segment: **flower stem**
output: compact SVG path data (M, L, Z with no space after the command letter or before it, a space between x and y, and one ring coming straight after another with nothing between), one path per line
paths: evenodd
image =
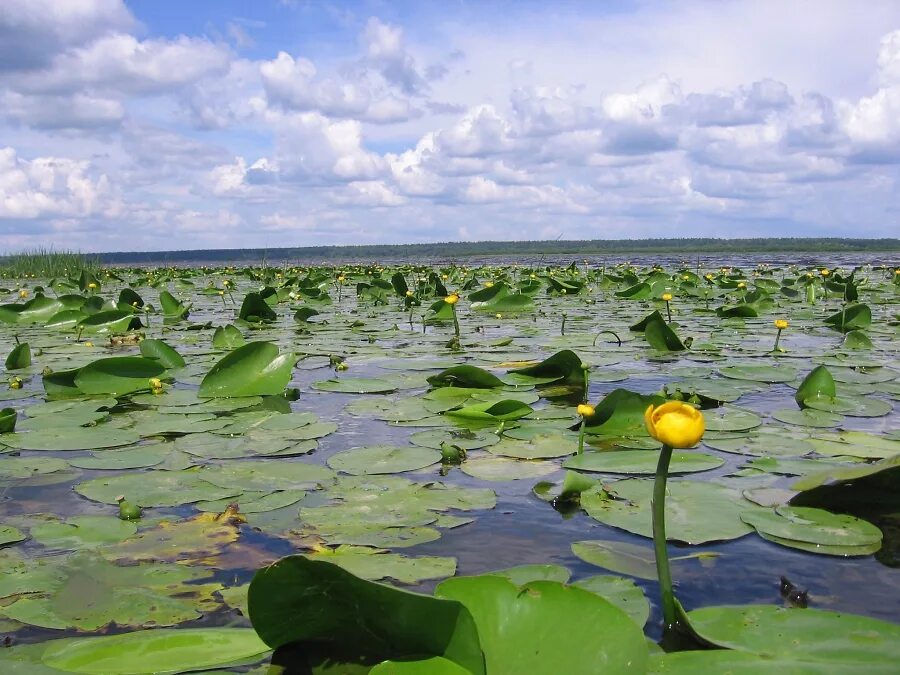
M666 300L666 306L668 321L670 323L672 322L672 318L670 306L670 302Z
M665 528L665 500L667 476L673 448L663 444L659 459L654 483L652 507L652 523L655 557L663 610L664 622L664 632L672 629L675 625L677 620L673 587L668 555Z
M782 331L783 330L779 329L777 331L775 343L773 350L775 352L777 352L779 347L780 338Z
M451 305L455 334L457 338L460 336L460 327L455 307L455 305Z
M586 419L582 418L579 429L578 446L577 454L579 455L583 454L584 445L585 429Z

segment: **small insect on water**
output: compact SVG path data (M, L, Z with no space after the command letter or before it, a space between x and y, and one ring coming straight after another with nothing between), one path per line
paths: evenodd
M794 607L801 608L807 608L809 599L808 590L801 590L784 576L780 576L780 593L783 598Z

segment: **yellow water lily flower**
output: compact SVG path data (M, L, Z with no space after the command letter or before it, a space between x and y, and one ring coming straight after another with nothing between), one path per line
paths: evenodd
M656 440L674 449L693 447L700 441L705 430L705 424L702 412L691 405L680 401L670 401L656 407L651 405L646 409L644 417L648 433Z
M742 289L746 288L746 283L744 282L740 282L737 284L737 288Z
M28 297L29 292L25 289L21 289L19 292L19 297L24 299L24 298Z
M86 347L93 347L93 343L91 341L87 341L82 344Z
M830 276L831 272L829 269L825 268L824 268L820 271L820 274L824 277Z
M87 286L88 289L95 289L97 288L97 284L93 282L89 282Z
M413 291L409 290L407 290L405 294L407 298L408 297L413 297L414 295Z
M459 301L459 295L456 293L452 293L443 299L447 304L454 305Z
M486 288L492 288L494 285L495 284L491 281L487 281L483 283Z
M595 407L589 404L579 404L576 410L578 414L582 417L587 418L592 417L595 413Z
M779 330L785 330L789 325L789 321L782 319L776 319L774 322L775 327Z
M149 379L149 384L151 388L156 389L162 388L163 385L161 379L154 377Z
M673 299L673 295L670 293L664 293L661 297L665 302L669 302Z

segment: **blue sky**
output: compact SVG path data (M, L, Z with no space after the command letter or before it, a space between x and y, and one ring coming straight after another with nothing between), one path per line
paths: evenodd
M91 251L248 247L498 239L635 238L662 236L898 236L900 208L900 3L892 0L842 1L713 0L576 2L392 2L96 0L0 0L0 252L43 246Z

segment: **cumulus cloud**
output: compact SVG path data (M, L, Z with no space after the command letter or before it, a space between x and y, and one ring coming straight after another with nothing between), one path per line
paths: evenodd
M121 217L135 237L133 246L150 248L275 244L293 231L313 242L446 239L446 231L461 237L647 236L660 223L689 223L694 234L733 232L720 223L741 222L742 232L886 233L900 206L900 31L873 33L873 25L900 25L900 11L876 2L871 16L848 12L847 41L834 40L838 23L827 17L810 25L806 50L830 61L837 50L854 77L835 76L833 87L804 86L793 61L750 53L739 63L734 46L753 43L737 26L689 9L642 7L610 17L539 13L541 30L529 32L513 20L503 34L437 21L416 27L346 15L338 20L342 49L325 48L311 39L299 44L273 43L265 25L253 24L253 59L235 50L251 45L226 24L208 29L211 36L231 34L235 47L200 34L165 36L137 32L138 23L120 1L94 0L0 3L0 128L17 142L0 153L0 245L20 245L28 236L83 241L90 248L130 247L116 227ZM731 31L702 33L703 60L678 57L685 41L659 26L685 24L689 15L694 24ZM791 23L770 38L772 51L796 42ZM765 24L760 13L741 29L757 36ZM16 55L4 57L10 39L31 42ZM575 39L589 25L596 39ZM712 16L737 11L716 6Z
M0 3L0 71L24 71L46 66L59 53L71 47L77 47L113 31L125 31L134 27L136 22L121 0L84 0L70 1L48 0L26 0Z
M86 217L105 212L113 216L112 192L108 178L104 175L91 176L89 162L55 157L39 157L31 160L20 158L14 148L7 147L0 149L0 218L17 219L31 219L48 216Z

